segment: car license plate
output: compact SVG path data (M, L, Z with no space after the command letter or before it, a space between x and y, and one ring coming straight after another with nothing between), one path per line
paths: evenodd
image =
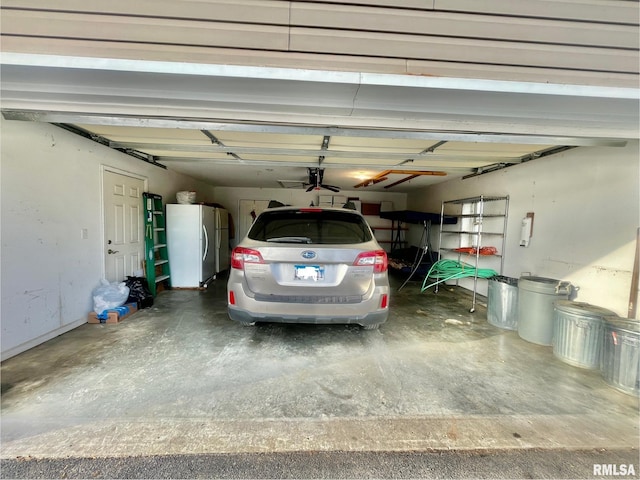
M324 279L324 268L320 266L316 265L295 265L295 280L309 280L318 281Z

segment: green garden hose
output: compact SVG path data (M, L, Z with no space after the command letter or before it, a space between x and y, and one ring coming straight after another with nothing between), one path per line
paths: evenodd
M422 284L421 293L431 287L447 281L476 276L476 269L478 278L490 278L499 274L495 270L489 269L477 269L471 265L448 259L444 259L436 262L429 270ZM425 285L430 278L437 281L425 286Z

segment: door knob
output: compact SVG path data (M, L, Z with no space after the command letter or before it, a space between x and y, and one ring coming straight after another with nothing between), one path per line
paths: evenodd
M108 249L107 253L109 254L113 254L118 253L120 252L115 250L109 249Z

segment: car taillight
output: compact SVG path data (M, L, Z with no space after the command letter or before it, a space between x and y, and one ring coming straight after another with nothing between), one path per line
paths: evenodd
M381 297L380 308L383 309L387 308L388 306L388 296L387 294L383 294Z
M265 263L259 251L243 247L235 247L232 252L231 257L231 267L237 269L244 269L244 263L250 263L258 264Z
M372 251L360 253L356 259L354 263L355 266L368 266L370 265L374 267L374 273L382 273L387 271L388 264L387 255L384 250L378 250L376 251Z

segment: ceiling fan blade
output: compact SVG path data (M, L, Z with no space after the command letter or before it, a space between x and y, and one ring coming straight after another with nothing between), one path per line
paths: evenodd
M330 185L326 185L322 184L321 187L334 192L340 192L340 188L336 186Z
M313 184L309 186L306 190L306 192L309 192L315 189L316 188L315 185L313 185Z

